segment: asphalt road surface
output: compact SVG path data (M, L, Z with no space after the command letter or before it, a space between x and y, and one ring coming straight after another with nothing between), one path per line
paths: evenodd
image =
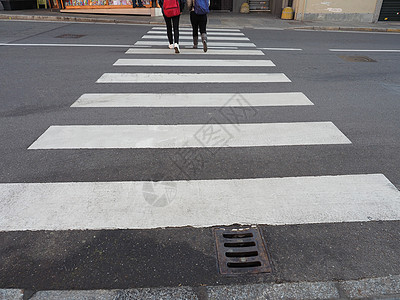
M400 274L400 116L400 35L396 34L209 28L209 52L188 49L191 43L190 31L181 29L181 55L168 49L164 29L159 26L118 25L1 21L0 30L0 288L53 289L95 289L233 284L237 283L347 280ZM271 272L228 276L220 273L214 228L245 228L255 224L264 239L255 244L266 247ZM249 271L257 271L258 267L248 263Z

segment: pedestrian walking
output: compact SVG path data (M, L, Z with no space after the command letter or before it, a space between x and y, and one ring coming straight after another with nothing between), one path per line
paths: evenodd
M185 5L186 0L158 0L159 5L162 9L162 11L166 25L167 31L167 35L169 42L169 49L175 49L175 53L180 53L179 42L179 23L180 15ZM173 34L171 33L173 28Z
M209 8L210 4L209 0L188 0L188 8L190 12L190 20L192 25L193 33L193 48L197 49L198 45L198 33L200 29L201 38L204 52L207 52L207 34L206 29L207 19L207 15L209 12Z
M142 2L142 0L133 0L133 8L140 7L138 8L143 8L144 6Z

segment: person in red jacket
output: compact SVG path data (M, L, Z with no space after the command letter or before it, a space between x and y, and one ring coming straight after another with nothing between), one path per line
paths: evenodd
M171 49L175 49L175 53L180 53L179 42L179 23L180 15L179 15L172 17L167 17L165 16L163 8L164 0L158 0L159 5L162 9L163 14L167 29L167 35L169 42L169 48ZM180 12L182 12L186 2L185 0L179 0ZM172 34L172 33L172 28L174 32L174 34Z

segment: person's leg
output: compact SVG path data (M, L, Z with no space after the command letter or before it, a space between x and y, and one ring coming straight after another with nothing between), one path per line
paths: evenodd
M179 25L180 15L179 15L177 16L176 16L172 18L174 33L174 42L178 44L179 44Z
M172 19L174 31L174 40L175 44L174 45L175 53L180 53L179 42L179 23L180 15L173 17Z
M207 18L207 14L203 15L200 15L199 17L199 21L200 33L202 34L206 34L206 30Z
M141 0L137 0L138 2L138 6L140 7L144 7L142 1Z
M199 24L201 36L202 41L203 45L203 48L204 52L207 52L207 36L206 31L207 15L205 14L206 15L201 15L199 20Z
M173 43L172 29L171 18L169 18L164 15L164 19L166 24L167 31L167 35L169 42L170 45L174 44Z
M199 26L198 22L198 18L194 11L191 11L190 14L190 20L192 25L193 35L193 48L197 48L198 42L198 26Z

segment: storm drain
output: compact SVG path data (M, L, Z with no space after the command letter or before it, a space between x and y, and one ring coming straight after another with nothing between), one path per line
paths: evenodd
M80 38L86 35L67 34L63 34L63 35L56 36L56 38Z
M214 233L216 241L217 254L220 273L229 275L236 274L246 274L267 273L271 272L271 267L263 240L259 231L256 227L247 227L243 228L218 228L214 229Z
M366 56L338 56L342 59L349 62L375 62L377 61Z

